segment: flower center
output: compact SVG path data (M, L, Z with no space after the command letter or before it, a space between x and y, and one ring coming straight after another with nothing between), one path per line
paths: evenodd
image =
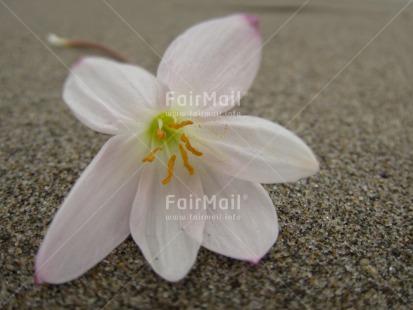
M147 163L153 162L156 158L156 154L161 151L166 151L169 158L167 165L168 174L162 182L163 185L167 185L173 177L173 171L177 155L172 154L171 150L175 151L179 146L179 150L184 167L188 170L189 174L193 175L195 170L189 162L188 151L195 156L201 156L203 153L199 151L192 146L188 137L183 132L182 128L193 124L192 120L184 120L178 122L176 118L168 115L166 112L157 116L153 121L149 127L148 133L150 137L151 144L156 146L147 156L142 159L142 162Z

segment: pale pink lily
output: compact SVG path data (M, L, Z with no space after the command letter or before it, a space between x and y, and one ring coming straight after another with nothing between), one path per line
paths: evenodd
M226 256L257 263L276 242L278 231L277 216L271 199L260 183L290 182L313 175L318 171L318 162L309 147L295 135L281 126L260 118L248 116L225 116L207 117L205 112L226 112L239 102L230 92L245 92L251 85L260 64L262 43L256 17L248 15L234 15L195 25L176 39L167 50L160 64L156 77L139 67L95 57L85 58L76 64L65 84L63 97L75 115L87 126L97 131L113 135L82 174L57 213L36 256L36 283L62 283L80 276L99 262L131 234L154 271L169 281L178 281L187 274L195 262L198 250L201 246ZM196 209L177 207L177 198L213 197L218 199L240 194L248 196L239 209L231 210L213 209L209 205ZM166 100L169 90L179 95L215 93L217 98L227 95L231 100L226 105L206 102L200 106L180 106L173 102L169 106ZM232 213L239 215L239 221L209 220L206 215L226 215ZM167 220L170 215L179 215L181 220ZM167 195L174 195L172 202Z

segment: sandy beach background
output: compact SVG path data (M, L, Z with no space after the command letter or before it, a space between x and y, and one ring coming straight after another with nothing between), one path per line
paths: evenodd
M412 235L413 229L412 185L413 93L413 6L406 1L162 1L65 1L61 0L11 1L0 0L0 183L0 305L6 309L107 308L177 308L324 309L341 308L364 309L409 309L413 303ZM80 174L108 138L85 127L72 115L61 99L62 87L70 66L82 55L96 53L49 47L44 40L50 31L63 36L100 41L120 51L140 66L154 73L166 47L181 32L195 23L235 12L247 12L259 15L264 40L263 63L254 85L238 111L275 121L297 133L314 151L322 165L320 173L309 179L291 184L266 185L277 210L281 230L278 241L260 264L255 266L201 250L195 267L185 279L173 285L159 278L147 265L131 237L82 278L63 285L33 285L34 257L50 223L60 204Z

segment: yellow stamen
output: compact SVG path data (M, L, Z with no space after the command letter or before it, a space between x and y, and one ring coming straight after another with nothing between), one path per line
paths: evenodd
M180 143L179 145L181 153L181 156L185 167L188 171L190 175L193 175L194 171L194 169L189 163L188 157L187 153L184 148Z
M165 184L169 183L173 176L173 170L176 158L176 155L172 155L174 156L171 156L168 162L168 175L162 182L163 185L167 185Z
M158 127L156 134L156 138L161 139L159 140L164 140L166 137L166 132L159 128Z
M154 161L156 152L162 150L162 147L158 147L154 149L149 155L144 158L143 158L142 162L152 162Z
M185 144L187 149L193 154L197 156L199 156L203 155L203 153L199 151L192 147L192 145L190 143L188 138L183 134L181 135L181 139Z
M179 129L183 127L188 125L192 125L193 123L192 121L188 120L187 121L183 121L179 123L172 122L168 124L168 126L173 128L175 129Z

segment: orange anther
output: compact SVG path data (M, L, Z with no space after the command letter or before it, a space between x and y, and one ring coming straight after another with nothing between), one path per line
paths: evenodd
M164 140L166 138L166 134L165 131L161 130L163 129L158 128L156 134L156 138L161 139L159 140Z
M189 163L188 157L187 153L184 148L181 144L179 144L181 155L185 168L187 169L190 175L193 175L194 171L194 169Z
M158 147L154 149L149 155L144 158L143 158L142 162L152 162L154 161L156 152L162 150L162 147Z
M183 134L181 135L181 139L185 144L187 149L193 154L197 156L199 156L203 155L203 153L199 151L192 147L192 145L190 143L188 138Z
M168 175L162 182L163 185L167 185L165 184L169 183L173 176L173 170L176 158L176 157L174 154L173 157L172 155L168 161Z
M192 125L193 123L192 121L188 120L187 121L183 121L179 123L176 123L172 122L168 124L168 126L173 128L175 129L179 129L183 127L188 125Z

